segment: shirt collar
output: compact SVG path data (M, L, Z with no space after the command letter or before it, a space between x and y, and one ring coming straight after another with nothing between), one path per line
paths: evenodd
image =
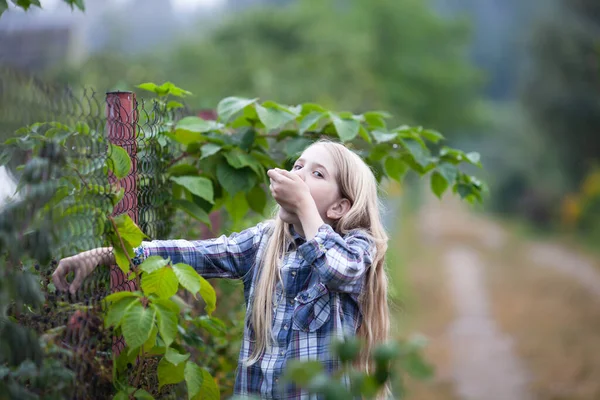
M292 242L290 243L288 247L288 251L291 250L291 249L294 244L296 248L306 242L306 240L296 232L292 224L289 225L289 230L292 237Z

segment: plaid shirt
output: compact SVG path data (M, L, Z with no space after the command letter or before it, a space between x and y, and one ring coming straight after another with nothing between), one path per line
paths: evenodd
M230 278L243 280L246 305L246 320L234 392L240 395L255 395L270 399L309 399L308 393L292 385L283 386L280 382L287 360L294 359L319 361L329 375L339 368L339 361L330 351L329 346L332 340L355 335L361 322L358 297L363 287L366 269L370 266L374 249L369 238L364 232L357 230L342 237L328 225L321 226L313 239L306 241L292 231L294 241L285 255L281 269L282 284L278 282L273 300L273 322L272 326L273 344L254 365L246 366L243 361L251 355L254 344L254 332L250 324L251 300L260 269L254 267L261 264L271 230L271 223L261 223L242 232L209 240L194 241L178 240L166 240L145 242L136 250L138 263L145 257L156 255L170 258L173 263L185 263L191 265L205 278Z

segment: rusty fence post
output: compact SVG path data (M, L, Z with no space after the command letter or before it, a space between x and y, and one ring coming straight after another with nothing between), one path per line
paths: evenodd
M114 208L113 217L126 212L137 225L138 221L138 207L136 178L137 170L137 143L136 139L137 117L137 107L135 94L131 92L108 92L106 96L106 135L109 142L126 150L132 162L131 172L124 178L119 180L109 172L109 184L117 184L125 190L123 199ZM114 265L110 267L110 283L111 293L126 290L133 291L137 290L135 281L128 280L118 266ZM113 352L118 355L125 345L123 338L115 337L113 343Z

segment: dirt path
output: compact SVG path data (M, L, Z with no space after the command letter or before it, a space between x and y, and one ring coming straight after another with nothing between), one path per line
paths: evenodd
M488 290L486 286L484 262L477 249L464 244L475 241L487 248L500 248L504 240L504 233L495 225L479 221L472 215L464 212L454 204L441 204L433 199L422 211L420 220L422 237L433 245L443 245L445 249L443 260L451 296L454 301L455 318L448 331L451 349L452 366L451 371L456 393L460 399L471 400L523 400L532 398L527 389L528 374L514 351L511 337L501 332L491 315Z
M522 400L531 398L527 392L528 377L526 372L514 351L512 339L500 331L490 313L488 296L481 259L474 249L457 245L448 249L444 260L452 295L455 300L456 318L449 330L449 335L452 346L452 372L457 393L461 399L472 400Z
M550 268L556 270L579 283L583 287L589 291L596 299L600 300L600 273L598 269L594 267L593 261L564 247L549 243L536 242L532 243L528 246L528 256L534 265L544 268Z

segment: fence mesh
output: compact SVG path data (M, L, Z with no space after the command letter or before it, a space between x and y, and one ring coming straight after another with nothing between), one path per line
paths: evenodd
M111 330L104 327L101 299L111 292L135 289L135 284L127 279L117 266L100 267L84 281L82 288L74 295L56 292L50 277L60 259L89 249L107 246L110 229L99 217L98 211L111 208L111 185L124 189L124 196L114 209L114 216L127 213L151 239L168 236L174 211L168 202L170 189L166 173L178 150L161 144L158 135L166 118L176 120L189 113L185 110L168 112L155 101L138 99L131 93L115 93L101 94L90 88L75 88L50 84L17 71L0 67L0 142L9 141L14 151L6 167L16 179L26 183L11 200L0 203L0 274L5 277L23 273L33 277L35 284L41 284L44 295L39 309L29 309L18 302L10 302L8 314L14 323L0 323L3 343L10 343L12 328L16 339L19 326L34 330L46 348L46 362L51 361L49 373L63 372L61 378L52 378L56 397L51 394L45 398L62 398L85 399L108 398L114 391L112 384L112 356L124 347L123 339L114 336ZM118 179L103 168L112 151L116 151L115 145L129 153L132 163L130 172L124 179ZM23 349L4 345L0 368L32 357ZM80 186L84 200L74 204L63 200L69 193L61 193L60 180L66 180ZM61 147L53 141L42 143L40 151L34 151L25 139L59 138L69 136ZM36 387L31 378L21 382L30 392L40 395L48 395L48 389ZM0 288L0 293L11 291L11 282L7 281ZM158 387L156 382L138 382L151 390ZM16 385L8 395L19 399ZM20 139L11 139L16 133Z

